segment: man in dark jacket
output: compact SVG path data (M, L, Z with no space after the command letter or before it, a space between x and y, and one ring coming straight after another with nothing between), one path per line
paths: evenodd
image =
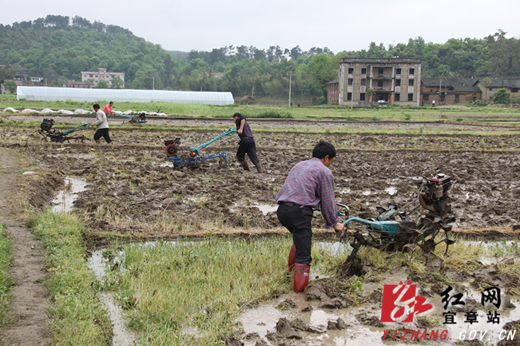
M244 170L250 171L247 163L245 160L245 155L247 154L249 158L255 166L259 173L263 173L263 169L261 164L256 154L256 147L252 132L250 127L245 118L240 113L236 113L233 115L233 119L235 122L240 141L236 156L238 160L241 164Z

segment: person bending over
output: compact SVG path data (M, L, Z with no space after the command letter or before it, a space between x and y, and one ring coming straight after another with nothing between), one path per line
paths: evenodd
M238 134L240 138L239 147L236 156L238 160L244 169L245 170L250 171L247 163L245 160L245 155L247 154L249 158L256 168L259 173L263 173L263 169L261 163L260 163L256 153L256 147L252 132L250 127L245 118L240 113L236 113L233 115L233 119L235 122Z
M308 284L311 260L312 231L311 224L314 208L320 207L328 229L333 227L337 233L343 232L345 228L343 224L339 222L334 192L334 181L330 166L335 159L336 151L331 143L321 141L314 147L311 159L298 163L292 168L276 198L276 203L280 205L277 210L279 222L293 234L293 244L288 257L287 271L291 272L294 267L294 292L302 292Z
M96 143L100 144L101 142L100 138L103 137L107 143L111 143L113 141L110 139L109 132L109 128L106 115L102 110L101 112L99 104L94 104L93 106L94 110L96 113L96 122L92 123L91 126L97 126L97 130L95 134L94 135L94 139Z

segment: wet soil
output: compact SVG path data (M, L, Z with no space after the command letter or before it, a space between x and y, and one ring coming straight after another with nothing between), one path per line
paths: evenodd
M12 310L8 318L11 323L1 331L0 338L3 345L48 345L51 340L46 312L49 303L43 283L46 274L43 261L44 250L40 243L34 239L29 229L25 226L24 221L13 215L10 208L16 201L19 191L15 182L36 186L35 182L39 180L35 175L28 174L14 173L21 168L16 159L16 153L11 150L0 148L0 165L3 174L0 174L0 221L7 225L9 234L14 244L14 263L11 272L17 285L13 287L11 306Z
M359 290L351 285L357 277L345 278L338 276L311 281L304 294L288 293L244 310L239 318L242 327L235 338L247 345L382 345L385 332L392 331L384 344L403 345L409 342L392 342L395 330L399 336L404 336L405 330L420 330L420 336L426 329L429 336L432 330L448 330L449 340L423 341L429 345L456 344L467 344L459 340L461 333L471 330L483 330L488 332L483 342L471 341L468 345L497 345L500 331L518 328L520 313L519 307L520 297L511 295L510 290L517 293L518 276L511 280L498 279L509 269L518 265L513 257L501 261L497 264L476 266L471 260L466 265L467 270L458 270L442 265L437 267L429 266L429 271L419 275L408 263L390 270L378 269L364 259L363 267L370 269L360 282ZM411 279L418 289L416 294L425 297L433 309L424 314L416 316L413 323L380 323L384 284L405 283ZM498 311L501 321L497 324L488 324L486 315L493 305L482 306L480 300L482 290L492 284L502 287L502 304ZM450 285L463 295L466 306L458 310L449 309L455 312L455 325L444 325L444 310L440 295ZM474 311L478 313L478 321L470 326L465 321L465 312ZM513 340L500 341L499 345L519 345L520 335L516 335ZM438 277L443 277L443 282L439 281Z
M478 129L486 130L497 129L515 129L515 126L507 123L513 121L518 121L518 116L512 115L467 114L455 115L448 117L440 117L440 111L423 112L419 113L407 112L413 116L414 121L375 121L371 118L365 117L355 117L351 120L343 118L330 118L320 119L310 116L306 119L297 119L285 118L281 119L271 118L247 118L253 128L262 128L282 130L314 128L335 130L346 127L373 128L394 128L419 130L420 128L427 129L473 130ZM202 127L225 126L230 127L234 126L231 116L219 118L164 116L147 116L147 125L164 125L188 127ZM14 114L1 116L7 121L12 120L24 122L34 121L39 122L44 117L55 119L58 124L79 124L90 123L94 117L81 115L63 115ZM113 116L108 119L110 124L119 125L129 123L127 118ZM460 117L468 119L470 123L463 123L456 120ZM486 125L486 120L495 123Z
M208 160L196 169L179 169L164 160L166 156L161 146L140 148L121 145L100 145L74 144L54 145L42 144L23 148L38 164L53 168L44 178L44 183L34 187L36 190L53 186L63 179L64 174L83 177L88 184L75 203L76 210L91 220L89 225L96 233L113 231L138 237L149 235L166 236L193 231L208 231L225 228L239 228L246 231L252 228L269 229L280 228L274 210L274 199L292 166L311 155L308 149L275 149L258 146L258 154L267 174L243 171L229 150L229 165L219 165L219 160ZM450 192L453 208L457 214L456 229L507 229L515 234L520 226L520 160L515 152L486 152L456 151L447 152L394 150L390 151L370 151L340 150L332 168L335 177L336 199L350 204L351 216L368 218L377 216L376 205L386 206L391 202L403 206L414 198L415 188L411 183L411 176L431 176L440 172L451 175L454 184ZM34 193L33 203L40 206L46 193ZM321 217L317 213L313 224L317 228L324 227ZM289 140L287 135L273 134L272 141ZM291 147L298 147L298 138L292 138Z

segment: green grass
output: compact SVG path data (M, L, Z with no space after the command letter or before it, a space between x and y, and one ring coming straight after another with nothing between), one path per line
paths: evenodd
M118 269L112 272L105 284L105 288L114 290L126 312L129 322L129 327L139 332L143 337L140 343L144 345L220 345L223 337L232 335L236 330L236 320L242 305L260 298L269 298L274 290L287 291L292 289L292 277L283 274L292 240L288 237L279 237L249 241L238 239L220 239L209 236L202 242L180 241L174 244L160 241L154 246L138 244L123 245L122 250L124 254L123 271ZM313 268L324 266L328 267L336 258L325 250L314 248L313 253ZM105 250L104 256L111 260L109 266L113 266L121 260L113 256L120 248Z
M102 307L96 295L96 291L100 286L92 272L88 269L85 257L86 248L83 239L84 235L83 226L78 218L65 214L56 214L48 212L44 212L30 219L27 224L34 230L36 236L42 243L46 250L45 263L49 273L45 283L49 296L53 303L49 309L48 314L50 318L54 345L110 345L112 341L112 328L106 312Z
M520 135L520 129L509 128L497 129L478 129L477 127L461 128L452 128L448 127L444 128L404 127L393 127L392 125L370 126L365 127L359 126L352 126L336 127L332 129L318 128L310 123L308 127L302 126L295 128L290 128L288 123L287 127L277 127L269 128L255 127L253 132L270 133L313 133L320 134L324 133L343 134L377 134L400 135L435 135L458 136L462 135L477 136L501 136L503 135L516 136ZM110 124L111 130L119 130L164 131L212 131L219 132L230 127L235 127L231 121L228 125L210 126L185 126L157 125L145 124L137 126L133 124L127 123L123 125ZM12 127L39 128L41 122L36 122L32 121L27 123L11 120L7 121L0 119L0 127ZM53 125L53 129L67 130L77 126L77 124L62 124Z
M204 117L231 117L233 113L239 112L249 117L311 118L318 119L336 118L351 121L378 119L372 121L402 121L404 112L406 111L405 119L411 121L431 122L441 120L440 113L442 108L420 107L381 107L352 109L348 107L330 106L308 107L271 106L255 105L240 105L236 104L221 106L194 104L184 104L164 102L150 102L146 103L126 102L116 102L113 109L117 111L124 111L131 110L137 113L142 111L153 112L159 111L173 116ZM63 109L70 110L82 109L91 110L94 102L66 101L33 101L23 100L17 101L13 95L1 95L0 100L0 109L11 107L18 109L30 108L35 109L49 108L55 110ZM479 122L479 117L483 116L497 118L497 122L502 117L520 117L520 110L492 107L477 107L469 109L458 109L448 108L442 109L444 118L453 121L464 117L464 121ZM110 100L97 100L100 105L106 104Z
M7 315L8 315L11 297L10 294L11 288L14 284L9 270L12 265L13 257L13 250L12 243L7 233L7 228L4 224L0 223L0 328L4 326L8 322Z

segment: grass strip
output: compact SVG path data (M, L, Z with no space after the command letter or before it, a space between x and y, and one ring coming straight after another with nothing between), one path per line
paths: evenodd
M49 275L45 282L49 295L54 304L50 308L48 312L51 320L51 329L54 345L112 345L112 326L107 314L96 296L96 291L100 286L94 275L88 268L85 258L86 249L83 238L83 224L77 217L62 213L58 214L43 212L28 220L28 224L33 230L46 249L45 265L48 269Z
M211 237L203 241L156 242L155 245L148 244L130 244L122 247L123 256L119 256L121 248L107 249L103 254L109 261L108 265L112 270L105 284L106 288L114 290L129 319L129 327L144 336L140 343L144 345L221 345L225 337L233 335L237 326L237 318L244 304L254 304L257 299L268 298L275 292L292 290L292 277L283 274L292 241L290 237L276 237L251 241L242 239L218 238ZM337 260L329 252L315 248L313 252L313 267L330 265L329 261Z
M289 123L286 127L273 127L269 128L261 127L255 127L254 131L261 133L292 133L299 134L303 133L312 134L346 134L369 135L406 135L437 136L441 135L448 136L516 136L520 135L520 130L513 127L493 130L489 129L467 128L443 128L413 127L391 127L391 124L386 124L379 126L350 126L346 125L342 127L328 128L323 128L323 126L318 129L316 125L290 127ZM201 132L220 132L230 127L234 128L233 124L214 126L194 126L186 125L181 127L176 125L144 125L136 126L132 124L117 125L111 124L111 130L140 131L146 132L147 131L190 132L194 131ZM8 122L0 122L0 128L39 128L40 123L30 123L16 122L11 120ZM55 125L53 128L57 129L68 130L79 124L70 124L68 125ZM410 125L415 123L409 122Z
M7 315L8 315L11 298L10 291L11 293L11 288L14 284L9 270L13 262L13 250L12 243L8 235L6 226L0 223L0 328L8 323Z

